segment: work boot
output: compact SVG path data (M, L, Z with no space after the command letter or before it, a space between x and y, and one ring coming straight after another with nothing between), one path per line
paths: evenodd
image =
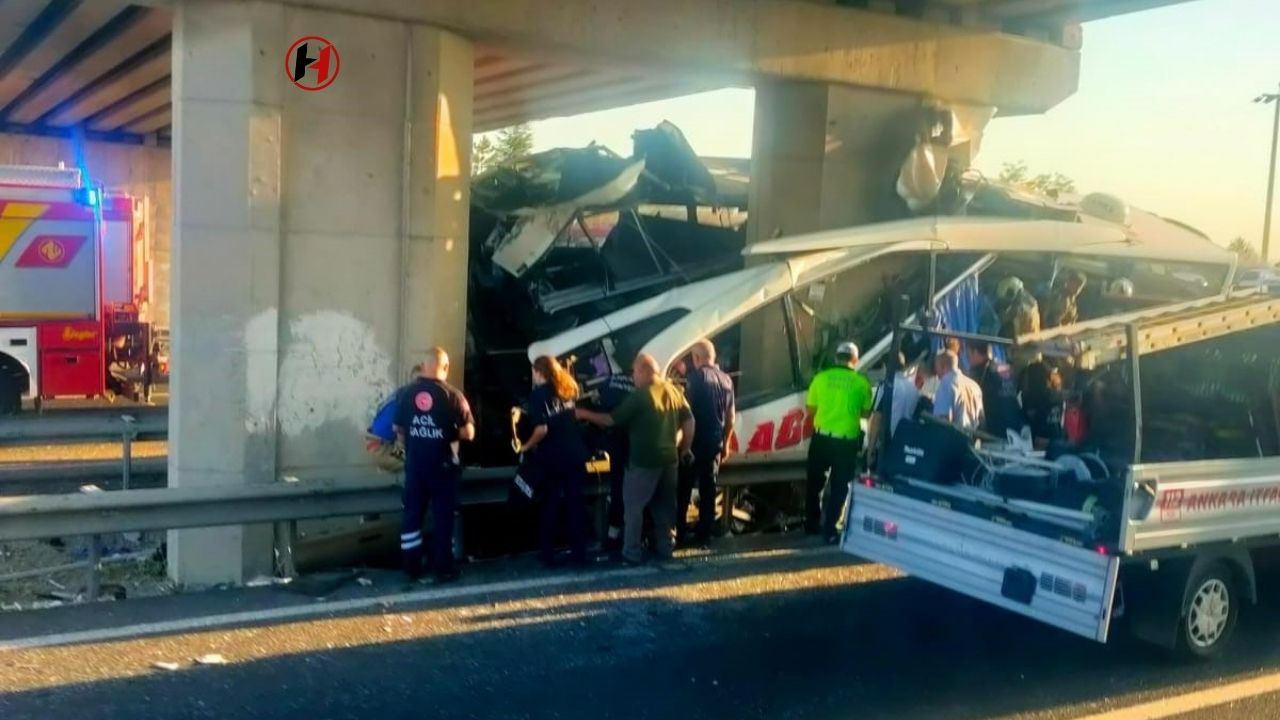
M402 552L402 569L409 582L415 582L421 579L425 573L425 568L423 562L423 556L421 552L407 551L409 552Z

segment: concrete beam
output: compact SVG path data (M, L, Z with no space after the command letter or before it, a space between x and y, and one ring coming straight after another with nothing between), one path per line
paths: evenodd
M480 132L510 126L532 118L560 117L691 94L724 86L719 83L701 85L668 79L640 80L602 76L602 81L589 85L583 84L570 91L544 93L540 87L524 97L503 97L498 104L490 103L476 110L475 129Z
M725 84L749 84L758 79L773 77L894 90L958 102L999 107L1003 114L1044 112L1072 94L1078 83L1079 54L1075 51L1019 37L903 18L828 4L788 0L652 0L643 4L625 0L548 3L543 0L470 0L466 2L404 2L400 0L287 0L290 4L380 16L444 27L487 44L512 46L533 53L587 56L593 64L645 69L646 73L694 74L725 78Z
M990 4L989 14L1004 18L1023 18L1039 24L1085 22L1187 2L1188 0L1006 0Z

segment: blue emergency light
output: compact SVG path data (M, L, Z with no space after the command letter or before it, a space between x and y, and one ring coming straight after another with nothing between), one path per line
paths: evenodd
M100 196L99 191L95 188L81 188L76 190L75 200L81 204L90 207L97 207L100 202Z

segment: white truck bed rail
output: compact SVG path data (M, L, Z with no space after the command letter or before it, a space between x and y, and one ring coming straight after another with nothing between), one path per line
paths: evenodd
M1078 358L1081 367L1089 368L1126 358L1128 354L1127 332L1130 325L1136 326L1139 356L1260 326L1280 322L1280 296L1269 295L1260 288L1236 293L1158 307L1121 315L1114 315L1018 337L1015 343L1025 348L1032 348L1046 355Z

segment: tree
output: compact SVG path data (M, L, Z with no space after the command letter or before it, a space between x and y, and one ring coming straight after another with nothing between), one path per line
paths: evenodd
M483 136L473 142L472 159L472 174L477 175L496 167L512 167L531 154L533 146L533 132L527 122L500 130L493 141L487 136Z
M1255 264L1259 263L1261 259L1259 254L1252 244L1247 241L1242 237L1237 237L1228 244L1228 249L1238 255L1241 264Z
M1060 173L1043 173L1032 176L1024 161L1003 163L998 179L1001 183L1040 193L1056 199L1062 194L1075 192L1076 188L1073 180Z
M531 154L533 146L533 133L531 127L527 123L523 123L503 129L499 132L495 149L495 155L494 160L497 165L510 167Z
M481 136L473 142L471 163L473 176L478 175L493 165L494 150L495 152L494 143L486 136Z

